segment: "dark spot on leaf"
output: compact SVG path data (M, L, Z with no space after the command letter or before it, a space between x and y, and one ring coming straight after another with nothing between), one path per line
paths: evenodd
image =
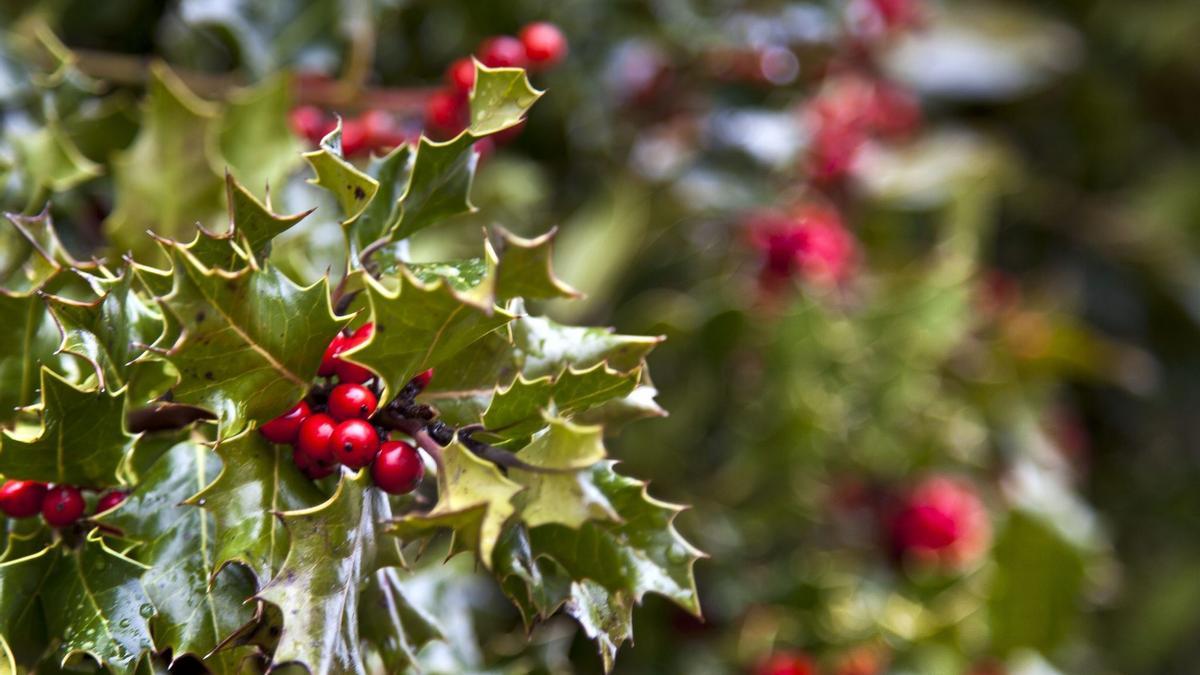
M211 371L207 371L203 374L205 379L210 381L214 379L214 375Z
M359 186L354 186L354 196L356 200L363 200L366 195L363 189Z
M281 629L277 626L272 626L269 628L269 632L272 637L277 637L281 634Z
M201 323L205 320L206 316L205 311L201 310L196 313L195 317L195 321L197 324Z

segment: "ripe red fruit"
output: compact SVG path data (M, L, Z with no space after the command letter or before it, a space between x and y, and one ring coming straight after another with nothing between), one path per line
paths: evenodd
M521 40L507 35L488 38L480 45L477 55L480 61L485 65L492 68L507 67L517 67L522 68L526 67L528 60L525 47Z
M329 397L328 408L331 415L337 420L342 421L355 418L368 419L376 410L378 402L374 392L359 384L348 384L340 384L334 388Z
M313 480L317 480L331 475L336 469L336 464L320 462L313 459L298 447L293 449L293 460L296 466L309 478Z
M371 464L380 448L380 440L377 432L369 422L361 419L350 419L338 425L329 440L328 446L335 459L351 469L360 469Z
M367 132L363 123L360 120L354 119L343 121L342 130L342 148L343 156L347 157L356 155L367 149Z
M301 401L287 412L267 422L260 427L260 433L271 442L283 444L296 442L302 423L312 415L311 409L306 401Z
M318 371L318 375L326 377L333 375L335 372L338 355L346 348L346 336L339 333L329 344L323 355L321 364Z
M412 383L419 389L423 390L431 383L434 373L434 369L430 368L420 373L412 379Z
M0 511L11 518L26 518L36 515L41 509L43 500L47 492L47 486L43 483L31 481L8 480L0 488Z
M807 282L829 286L845 281L853 272L857 256L857 247L854 237L845 227L836 211L816 205L806 205L793 214L768 211L756 214L747 221L752 241L762 252L764 260L761 281L764 287L772 288L798 274Z
M398 146L404 143L406 139L405 134L398 124L396 119L390 114L381 110L370 110L361 117L361 121L366 137L366 145L373 150L382 151Z
M810 657L800 652L778 652L773 654L755 670L755 675L816 675L817 671L816 665Z
M331 129L331 124L323 111L315 106L306 105L295 108L289 113L289 123L295 133L307 139L314 144L319 142L324 135Z
M463 93L469 93L474 86L475 76L475 66L473 60L469 57L464 57L456 60L450 64L446 72L446 78L448 83L456 90Z
M335 371L342 383L354 383L361 384L369 379L374 375L371 371L359 365L342 360L339 356L335 361ZM369 340L373 333L374 327L373 323L366 323L354 332L352 336L344 338L343 351L347 351Z
M922 481L907 494L891 519L889 533L893 549L897 555L933 563L947 568L959 567L977 559L988 545L991 534L987 511L972 486L963 481L945 476L933 476Z
M96 513L102 513L114 508L123 502L127 498L127 493L115 490L106 493L99 498L96 508Z
M525 53L531 66L547 67L561 61L567 53L567 41L561 30L554 24L547 22L536 22L525 26L519 34L520 40L524 47Z
M296 447L312 461L328 464L334 464L336 460L328 444L337 426L337 422L327 414L319 413L311 416L301 425L296 443Z
M459 92L448 89L438 91L431 95L426 104L425 113L426 128L443 136L452 136L458 133L467 125L467 103L465 97Z
M73 486L59 485L49 489L42 503L42 514L47 523L54 527L65 527L74 523L83 515L85 508L85 501L79 489Z
M414 490L420 483L424 475L424 464L418 451L410 444L399 441L388 441L383 444L373 465L371 471L374 482L381 489L391 494L406 494Z

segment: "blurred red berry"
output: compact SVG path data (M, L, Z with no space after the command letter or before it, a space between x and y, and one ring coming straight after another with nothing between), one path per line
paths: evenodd
M762 278L764 285L775 286L798 275L808 282L823 285L835 285L849 278L856 262L857 246L851 233L844 227L838 214L831 209L807 204L794 215L771 211L753 215L748 222L753 243L762 251L764 259Z
M357 155L366 150L368 138L366 128L362 121L358 119L352 119L348 120L344 120L342 126L342 152L344 157L349 157Z
M85 508L85 501L79 489L73 486L59 485L48 490L43 500L41 509L43 517L52 527L60 528L69 526L76 522L83 515Z
M27 518L35 515L40 511L48 489L45 483L33 481L7 480L0 488L0 511L11 518Z
M367 421L360 419L351 419L338 424L329 440L329 450L336 460L352 469L360 469L369 465L373 462L380 448L380 441L379 436L374 427Z
M122 503L127 497L127 493L115 490L103 494L98 500L96 508L96 513L103 513L116 507Z
M504 35L488 38L480 45L477 55L480 61L485 65L492 68L509 67L525 68L528 63L525 47L521 40L511 36Z
M301 426L295 446L312 462L332 465L337 461L330 447L329 442L338 424L331 416L323 413L317 413L308 418Z
M921 110L916 97L909 91L889 82L877 81L874 85L868 122L874 133L886 138L901 138L909 135L919 127L921 120Z
M959 567L975 560L983 553L991 539L991 530L987 511L971 485L961 480L945 476L932 476L917 484L905 497L890 522L890 536L894 552L901 556L950 568Z
M918 26L923 22L926 12L923 0L869 0L869 4L888 30L898 30Z
M525 54L530 65L544 68L559 62L567 55L567 41L561 30L554 24L547 22L535 22L524 27L519 35L520 40L524 47Z
M426 101L425 118L427 129L441 136L454 136L467 126L468 108L465 96L455 90L445 89L436 92Z
M756 668L755 675L816 675L818 671L814 661L804 653L798 652L776 652Z
M284 414L260 426L260 433L270 441L274 443L286 444L295 442L299 433L301 425L313 413L305 401L301 401Z
M365 143L367 147L380 153L403 144L406 140L406 135L394 116L382 110L371 110L364 114L360 119L365 132Z
M312 458L298 447L293 449L293 460L295 465L309 478L313 480L324 478L332 474L336 469L336 464L317 461Z
M448 83L456 90L465 94L470 92L474 85L475 77L475 65L473 60L469 57L464 57L453 61L446 71L446 78Z
M314 106L304 105L293 109L289 115L290 126L296 134L307 139L314 144L318 143L332 127L332 123L322 110Z
M330 394L328 402L328 409L333 418L340 421L356 418L367 419L375 412L377 405L377 398L373 392L360 384L344 383L334 388Z
M384 491L393 494L406 494L413 491L420 483L424 474L424 465L419 453L412 445L397 440L383 443L372 467L372 476L374 483Z

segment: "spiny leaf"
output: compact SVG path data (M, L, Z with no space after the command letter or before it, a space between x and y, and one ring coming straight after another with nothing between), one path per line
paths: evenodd
M498 389L483 417L483 423L490 432L509 439L524 438L544 426L542 411L552 408L554 413L562 417L569 417L614 399L626 396L636 387L640 373L637 369L623 374L600 363L586 370L578 371L569 368L556 378L546 377L530 380L520 376L506 389Z
M324 350L346 321L333 317L325 278L306 288L298 287L274 267L245 269L235 272L207 268L180 245L167 246L172 259L174 282L171 294L159 300L184 328L167 357L180 373L180 381L174 389L174 401L207 408L219 416L222 437L238 433L250 419L268 420L290 408L306 394L311 380L316 373Z
M67 190L102 173L101 167L84 156L55 120L29 134L19 134L14 137L14 145L21 159L21 165L25 168L34 184L51 192L59 192Z
M500 253L496 285L496 298L502 301L517 297L529 299L570 298L580 297L580 293L556 277L552 270L552 243L557 233L556 228L534 239L522 239L497 226L503 244Z
M221 214L221 177L213 158L216 113L212 105L198 99L165 65L157 64L152 68L142 129L131 147L116 158L113 169L116 194L116 207L105 223L105 230L120 250L148 251L152 242L144 234L148 229L175 239L186 239L196 222L211 226Z
M112 486L120 483L118 471L137 438L126 432L124 426L124 391L111 395L105 392L79 389L49 369L43 368L41 372L42 412L42 427L36 439L25 440L5 430L0 451L0 473L12 478L93 487Z
M603 440L603 429L599 427L581 427L559 419L550 419L548 427L515 456L530 466L559 470L552 473L533 472L514 467L509 471L510 479L528 488L517 499L521 519L530 529L553 523L577 529L590 520L616 520L620 519L604 490L594 482L598 474L589 469L606 456Z
M367 172L377 183L378 189L365 208L354 218L345 222L346 236L350 246L351 260L356 262L363 249L393 231L403 214L401 196L407 184L413 152L409 145L401 144L382 158L372 157Z
M499 132L519 124L532 106L544 93L532 87L524 70L517 68L489 68L475 60L476 70L474 84L470 97L470 121L468 132L476 136L483 136Z
M54 571L54 582L46 585L43 591L43 605L49 634L62 638L57 651L59 659L68 660L87 653L115 673L132 673L143 652L155 649L147 620L153 616L154 610L139 581L145 568L109 549L99 538L89 536L88 541L76 551L63 551Z
M543 317L523 316L510 325L521 371L527 378L536 378L548 375L557 375L569 367L580 369L589 368L603 361L616 370L627 371L636 368L650 351L661 342L663 338L614 334L610 329L566 326ZM515 303L512 310L519 314L523 313L523 305Z
M385 385L384 400L394 395L415 375L444 361L480 338L511 320L511 315L497 309L481 307L462 298L445 282L432 285L422 284L406 272L402 272L397 289L391 291L372 279L367 280L366 290L375 327L372 337L368 342L354 350L343 353L342 358L363 365L380 375Z
M442 450L442 462L438 475L438 503L426 514L410 514L394 522L389 531L403 538L423 536L439 528L446 527L453 530L456 550L475 549L479 559L489 570L492 566L492 554L504 526L515 511L513 499L523 488L502 475L495 465L478 457L457 440Z
M633 601L630 593L624 590L611 591L591 579L572 582L568 599L564 606L564 611L577 620L587 636L596 642L606 673L612 671L617 652L621 644L633 638L632 619Z
M40 656L47 642L45 623L40 603L40 595L51 578L57 553L49 544L45 531L34 530L29 532L9 532L5 548L0 558L0 672L19 673L18 665L27 667ZM9 525L16 525L16 521L10 521Z
M216 479L187 502L206 509L215 518L219 535L211 567L217 571L232 562L244 564L253 572L261 584L274 577L287 552L287 533L275 514L309 507L321 502L324 496L296 467L288 450L268 443L256 430L248 430L237 436L219 442L215 450L222 463L221 472Z
M63 245L59 239L48 209L33 217L7 213L6 218L21 236L14 243L19 250L5 251L5 268L3 272L5 290L22 295L41 288L61 271L71 269L92 269L96 265L92 263L83 263L75 259Z
M336 128L322 140L318 149L303 155L315 172L316 177L308 181L333 193L337 199L342 211L346 222L353 221L364 211L379 189L379 182L360 171L343 158L341 136L342 124L340 118Z
M268 257L272 240L305 218L311 211L288 215L274 214L268 205L261 202L230 174L226 174L226 199L229 213L230 229L222 234L214 234L203 228L199 228L194 239L184 246L203 265L236 272L250 265L250 256L261 267Z
M409 600L395 568L385 568L371 576L363 594L365 600L360 609L360 632L377 650L387 673L401 673L416 663L416 653L426 644L434 640L445 640L444 635L435 622Z
M34 295L11 295L0 290L0 343L7 347L0 352L0 426L10 426L15 416L15 409L32 404L37 400L38 370L44 365L57 365L58 360L54 355L60 342L59 332L41 297Z
M254 591L253 580L245 569L233 565L214 574L214 553L223 533L219 531L212 513L183 502L216 479L221 462L203 446L192 442L183 442L172 447L144 474L138 486L117 509L100 518L100 522L118 528L124 536L140 543L132 555L151 568L142 573L141 580L156 614L149 623L159 643L170 645L176 657L186 654L203 657L215 648L223 638L250 620L253 608L244 602ZM240 655L235 652L221 652L206 660L208 666L218 672L234 672Z
M579 414L574 420L586 424L603 424L608 432L612 432L631 422L641 419L666 416L667 412L655 400L658 393L657 388L650 383L643 368L643 380L632 392L621 398L611 400L597 407Z
M359 586L380 568L402 563L395 540L377 535L377 526L392 516L386 494L369 485L370 479L363 471L356 477L343 475L335 493L327 502L311 508L282 514L292 542L287 557L277 576L256 596L279 607L284 617L283 632L274 654L274 664L303 663L313 673L365 673L359 630Z
M155 341L162 334L163 324L161 316L143 302L133 290L133 273L126 270L120 278L97 280L108 292L95 302L85 303L51 296L46 299L50 309L58 323L63 336L60 351L74 354L92 365L102 388L112 390L121 389L129 379L132 362L145 351L145 346Z
M281 186L288 175L300 161L301 142L290 130L287 123L288 114L293 105L290 83L286 77L276 75L251 88L239 91L232 96L220 122L219 143L222 154L243 185L249 185L254 194L265 196L269 185Z
M531 547L527 528L521 523L508 528L498 544L495 554L495 576L500 582L503 592L514 602L521 614L527 631L531 630L535 622L549 618L568 598L571 588L571 578L558 563L546 556L535 557Z

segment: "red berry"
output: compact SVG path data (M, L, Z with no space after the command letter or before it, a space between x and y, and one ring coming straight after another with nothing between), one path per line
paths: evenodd
M958 567L977 559L990 541L990 525L986 509L972 487L967 483L944 476L933 476L918 484L904 499L889 525L893 548L898 555L936 563L946 567Z
M431 131L446 136L451 136L457 134L466 126L468 110L465 97L459 92L452 90L447 89L438 91L431 95L426 104L425 115L426 127Z
M374 375L371 371L359 365L343 360L339 356L335 362L335 371L342 383L356 383L361 384L369 379ZM366 323L355 331L353 335L344 339L343 351L347 351L368 341L373 333L373 323Z
M294 108L289 115L289 122L294 132L314 143L318 143L330 128L328 119L323 111L314 106L307 105Z
M370 464L374 459L380 448L380 440L377 432L369 422L361 419L350 419L338 425L329 440L328 446L335 459L351 469L360 469Z
M383 444L371 470L373 481L381 489L391 494L405 494L414 490L420 483L424 474L424 464L418 451L410 444L398 441L388 441Z
M335 373L337 358L340 353L346 349L346 336L339 333L330 343L324 353L318 372L320 376L328 377Z
M331 475L336 469L336 464L320 462L313 459L298 447L293 449L293 460L296 466L309 478L313 480L317 480Z
M302 423L312 415L312 411L305 401L301 401L284 414L269 421L260 427L260 433L270 441L274 443L286 444L296 442Z
M344 157L355 156L367 148L367 132L363 123L359 120L355 119L351 119L343 122L342 131L342 152Z
M412 379L412 382L417 388L422 390L429 386L434 375L434 369L430 368L420 373Z
M524 48L528 60L531 65L544 67L552 65L562 60L567 52L567 41L561 30L554 24L547 22L535 22L524 27L519 36Z
M334 464L336 460L329 446L329 442L337 426L337 422L327 414L319 413L311 416L301 425L296 443L296 447L312 461L330 464Z
M337 420L342 421L355 418L367 419L375 412L378 402L374 393L360 384L347 384L340 384L331 391L328 403L329 412Z
M812 659L805 654L798 652L780 652L772 655L755 670L756 675L816 675L817 671L816 666Z
M96 508L96 513L103 513L114 508L123 502L127 498L127 493L115 490L106 493L99 498Z
M474 86L475 76L475 65L473 60L469 57L464 57L456 60L449 66L446 72L446 78L449 84L457 90L463 93L469 93Z
M41 509L43 500L47 492L46 484L34 481L28 481L8 480L0 488L0 510L10 518L26 518L36 515Z
M406 141L405 135L393 115L381 110L370 110L362 116L361 120L366 136L366 144L369 148L382 151L401 145Z
M59 485L48 490L42 504L42 514L47 523L54 527L65 527L74 523L83 515L85 508L85 501L79 489L73 486Z
M477 55L480 61L485 65L492 68L507 67L517 67L522 68L526 67L528 60L524 44L516 38L511 36L497 36L487 39L481 44Z

